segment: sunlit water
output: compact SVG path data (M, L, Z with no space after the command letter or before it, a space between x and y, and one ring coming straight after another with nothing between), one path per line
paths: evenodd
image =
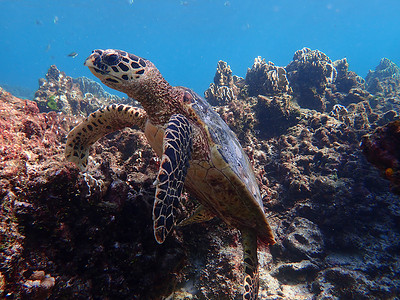
M84 60L95 48L113 48L126 50L152 60L171 84L191 87L201 95L213 79L218 59L226 60L236 75L245 76L247 68L251 66L255 57L259 55L278 65L285 66L290 62L295 51L303 47L321 50L333 60L347 57L352 70L363 76L377 65L382 57L386 57L400 65L400 0L283 0L279 1L261 0L185 0L93 0L89 1L67 0L63 1L51 0L0 0L0 52L1 62L0 83L37 90L39 77L43 77L52 63L72 77L86 76L95 79L83 65Z

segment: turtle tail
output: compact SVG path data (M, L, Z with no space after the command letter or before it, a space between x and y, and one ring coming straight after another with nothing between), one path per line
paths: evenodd
M125 105L118 105L114 104L102 109L100 109L92 113L84 120L70 131L68 135L65 150L65 156L68 161L75 163L80 170L84 171L87 166L90 146L103 136L112 132L122 129L126 127L137 126L142 129L144 128L147 118L147 114L143 109Z
M244 285L243 300L255 300L258 298L259 280L258 268L257 247L257 235L253 230L249 229L241 229L243 249L244 271Z

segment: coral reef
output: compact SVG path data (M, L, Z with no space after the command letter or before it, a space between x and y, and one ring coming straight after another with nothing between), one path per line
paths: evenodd
M301 107L313 109L320 111L324 111L330 108L324 97L327 87L336 80L337 72L331 60L324 53L317 50L312 50L308 48L304 48L295 52L292 62L286 67L287 77L293 90L295 99Z
M151 148L145 142L144 134L132 129L127 129L96 145L93 151L94 156L89 173L80 175L75 167L64 161L64 144L68 130L74 126L79 118L54 112L40 113L36 102L16 98L0 89L0 147L1 159L0 163L1 229L0 266L3 290L2 296L12 299L44 299L49 295L50 299L105 297L128 298L133 295L140 299L159 298L161 294L167 294L181 278L178 274L185 257L183 249L177 239L172 236L162 247L157 247L153 234L151 215L154 192L152 185L158 166Z
M34 298L49 292L52 286L49 281L42 282L37 286L30 286L31 293L21 286L29 279L22 276L24 270L30 268L27 260L23 253L27 250L25 243L26 232L21 232L22 223L18 221L18 211L34 209L32 203L28 201L27 196L37 188L41 189L48 180L48 176L61 173L60 164L63 159L63 144L70 125L75 118L51 112L47 114L40 114L36 103L29 100L22 100L11 95L0 88L0 189L1 205L0 222L1 226L0 269L5 282L4 287L4 296L22 295L26 292ZM37 265L31 265L33 269L41 267Z
M81 77L77 78L73 78L72 81L77 84L79 85L81 92L85 95L88 93L92 95L97 98L110 99L109 101L116 102L122 101L121 100L119 96L113 95L109 93L104 90L100 83L94 81L86 77Z
M383 58L375 69L375 71L369 71L366 77L367 89L369 92L375 95L378 102L382 102L383 98L387 98L385 100L393 103L398 108L400 93L400 68L395 64L387 58Z
M282 94L291 92L287 78L285 69L281 67L276 66L271 62L266 63L265 59L261 59L261 57L257 57L254 61L252 68L247 70L245 81L247 86L248 96L266 95L265 96Z
M260 95L257 98L257 103L254 107L255 114L258 121L255 129L260 137L265 138L279 135L285 133L287 129L295 125L299 121L300 113L299 108L291 104L292 97L286 94L279 96L272 96L268 97Z
M261 273L261 299L273 298L292 299L298 297L322 299L365 297L389 298L399 292L400 283L396 276L400 271L395 262L399 257L394 251L400 246L396 239L400 238L399 226L399 200L389 193L389 186L365 160L359 147L359 141L363 135L384 124L397 118L399 109L396 98L375 97L365 90L366 85L363 79L349 70L346 59L333 62L319 52L313 54L306 50L306 58L289 68L288 76L295 102L289 93L266 96L248 97L248 90L243 87L238 96L225 106L215 108L224 117L231 128L237 132L254 166L263 190L264 204L276 231L278 243L271 248L271 252L261 252L259 256L265 259L264 269ZM312 107L322 112L311 111L304 95L296 88L296 82L290 81L302 72L305 79L321 76L313 79L322 86L316 100L325 105ZM314 64L319 71L313 70L311 60L318 60Z
M366 79L368 86L372 80L376 78L380 79L381 80L390 77L395 78L399 78L400 76L400 68L394 63L390 60L386 58L382 58L379 64L375 69L375 71L371 71L367 74Z
M214 82L210 84L209 88L205 92L205 98L213 105L219 106L229 104L237 95L239 88L235 85L239 85L243 79L236 76L232 76L232 72L229 65L223 61L219 61L217 66L217 70L214 78Z
M352 88L356 88L365 89L365 80L354 72L348 70L349 66L346 58L342 58L344 59L337 60L332 63L337 72L337 76L335 82L336 90L341 93L348 93Z
M365 82L350 69L345 59L333 62L322 52L305 48L296 52L292 62L284 69L257 58L245 79L234 76L227 63L219 62L215 78L206 93L208 99L238 136L253 165L260 184L265 210L276 236L277 244L268 249L259 249L260 299L395 299L400 293L400 212L398 193L398 138L399 86L393 77L378 77L382 92L370 90L372 78ZM241 292L242 252L239 233L217 219L205 223L178 227L162 246L154 241L151 215L154 192L153 182L160 164L143 133L131 128L107 136L95 144L91 152L88 170L83 174L62 158L66 133L81 118L62 112L41 113L36 102L19 99L0 89L0 186L1 208L0 287L7 298L92 299L238 299ZM77 104L84 100L83 84L94 89L84 91L98 98L102 97L96 86L86 82L81 85L54 71L55 80L49 78L41 92L49 96L63 94L68 99L75 90ZM196 200L185 194L179 214L180 221L196 207ZM79 109L75 113L85 115L86 111ZM363 151L377 168L365 159Z
M43 300L47 299L50 295L55 283L55 279L49 275L46 275L44 271L34 271L27 281L23 284L25 295L22 297L37 300Z
M361 147L366 158L379 169L384 177L391 181L393 185L393 191L398 194L400 194L400 120L396 120L381 127L376 128L374 132L363 137Z
M105 105L116 102L123 103L127 102L127 101L105 92L99 84L85 77L74 79L68 76L63 72L59 71L55 65L52 65L49 69L46 75L46 79L39 79L39 89L36 91L34 99L38 104L40 112L49 112L51 111L62 112L66 114L81 115L85 116Z

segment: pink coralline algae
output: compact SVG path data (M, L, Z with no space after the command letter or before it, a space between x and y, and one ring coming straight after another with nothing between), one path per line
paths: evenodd
M5 289L11 291L18 289L16 296L24 293L22 284L24 279L20 272L25 268L29 268L29 263L22 257L25 246L25 238L18 228L21 224L17 218L18 211L29 211L34 208L27 195L33 194L48 184L52 183L51 177L76 172L64 166L63 162L63 142L71 124L75 118L70 116L62 115L53 112L46 114L40 114L36 103L28 100L22 100L13 96L0 88L0 194L2 198L0 219L1 225L1 273L5 280ZM43 292L40 288L31 291L30 295L34 299Z
M399 189L398 122L400 85L393 70L397 70L394 64L385 60L366 81L350 70L346 59L333 61L321 51L305 48L296 52L292 62L284 68L257 57L245 78L236 77L226 62L218 62L215 78L205 95L214 108L237 134L254 167L260 186L266 213L275 233L277 245L259 251L260 273L260 299L391 299L400 294L399 265L400 235L399 231L400 203L397 194ZM237 299L241 293L242 253L239 233L215 219L205 223L180 227L160 246L154 240L151 216L155 190L153 184L160 164L142 132L132 127L109 135L95 144L91 151L87 173L80 174L76 167L64 161L63 154L66 134L81 118L91 109L103 104L104 94L93 83L71 79L53 66L36 94L36 102L16 98L0 89L0 185L1 207L0 288L4 291L2 296L17 299L79 299ZM179 213L179 220L188 216L197 206L195 199L185 193ZM61 110L44 112L42 102L53 96L63 102Z
M172 288L181 277L177 276L177 268L182 265L184 257L182 248L177 240L172 238L160 248L155 246L152 228L151 211L154 192L152 185L158 169L158 162L153 151L145 140L144 134L129 128L95 145L89 173L80 175L78 169L64 160L64 149L67 132L83 118L56 112L40 113L36 102L19 99L0 89L0 154L0 194L2 198L0 219L1 231L0 263L1 267L0 280L3 295L16 299L30 299L91 297L93 287L98 291L97 295L102 294L105 286L111 295L115 293L123 298L130 297L133 288L136 294L156 298ZM45 276L38 279L33 275L38 270L45 272Z

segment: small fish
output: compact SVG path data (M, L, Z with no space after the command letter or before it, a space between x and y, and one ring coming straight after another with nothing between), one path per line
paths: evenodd
M188 4L188 1L180 1L180 5L184 6L188 6L189 2Z
M55 16L53 20L53 23L56 24L57 24L59 20L58 16Z
M43 25L42 21L38 19L35 20L36 25Z
M231 4L230 1L225 1L224 4L224 6L228 7L232 5Z
M78 53L74 52L72 52L67 55L69 57L76 58L78 55Z
M128 0L129 5L130 5L134 4L134 0Z

